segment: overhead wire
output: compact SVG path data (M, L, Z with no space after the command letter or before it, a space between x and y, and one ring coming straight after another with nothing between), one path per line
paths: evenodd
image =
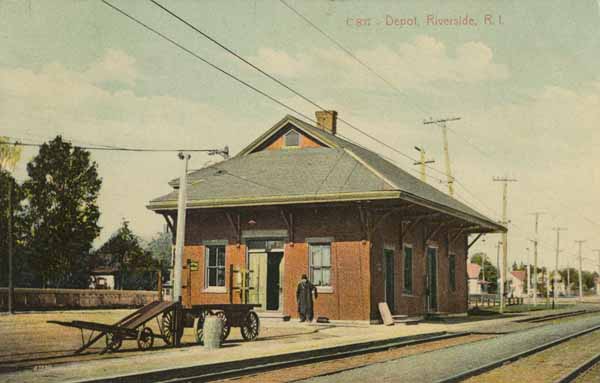
M167 149L145 148L122 147L110 146L88 146L82 145L72 144L73 146L78 148L87 150L104 151L113 151L136 152L214 152L216 149ZM7 142L6 144L18 146L29 147L41 147L46 144L36 143L27 143L16 141L11 142Z
M239 83L290 111L310 121L315 122L312 118L286 104L238 77L206 59L169 37L121 9L106 0L100 0L105 4L116 11L173 45L184 51L190 55L201 61Z
M215 38L183 18L157 1L155 0L149 0L155 5L190 28L238 59L265 76L317 108L321 110L326 110L326 108L321 105L302 93L293 88L276 77L267 72L245 58L235 51L219 41ZM372 135L341 117L338 117L338 121L385 147L406 158L412 161L418 161L415 158L403 152ZM431 169L441 174L445 174L441 171L432 167Z

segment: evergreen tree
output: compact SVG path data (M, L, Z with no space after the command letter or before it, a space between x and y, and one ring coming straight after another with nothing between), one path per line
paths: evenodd
M30 253L30 265L38 279L38 285L45 287L87 287L89 280L89 253L94 239L98 236L100 229L97 223L100 214L97 204L98 195L102 182L98 175L96 163L90 159L90 152L73 146L58 135L55 139L41 146L38 155L26 166L29 178L24 185L29 201L27 208L27 222L30 229L27 240Z
M151 290L155 288L156 284L156 272L158 262L153 259L151 253L143 249L138 236L130 229L128 221L123 221L121 226L95 253L96 264L100 263L104 266L111 266L119 271L115 283L117 289L137 290L141 289L146 290Z
M487 293L492 293L496 292L497 288L498 271L496 267L489 261L489 257L485 256L485 253L477 253L472 255L470 261L472 263L478 264L479 266L483 266L483 260L485 257L485 264L480 273L480 279L484 280L489 283L487 289ZM485 275L482 274L485 272Z

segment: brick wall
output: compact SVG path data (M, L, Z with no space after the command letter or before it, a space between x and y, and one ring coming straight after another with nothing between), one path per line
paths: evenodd
M403 293L403 259L399 237L400 216L391 216L379 225L370 243L365 240L357 208L340 206L317 208L294 208L294 233L293 244L288 238L284 248L283 313L297 318L296 288L302 274L309 274L309 259L307 239L318 237L332 238L331 259L331 292L321 292L315 303L315 315L333 319L370 320L379 319L378 302L384 301L383 250L385 246L395 248L395 313L400 314L416 315L425 313L425 280L426 260L424 254L425 225L419 225L405 235L404 243L413 245L413 292L409 295ZM198 271L191 271L191 289L187 289L189 273L186 266L183 273L184 279L183 300L185 304L230 303L230 286L229 265L244 266L246 262L246 246L242 243L238 245L236 235L224 212L219 210L189 212L184 257L184 266L189 258L198 263ZM456 254L456 291L449 291L447 232L442 230L430 243L438 247L438 311L453 313L466 312L466 234L454 242L450 250ZM228 244L226 248L226 291L217 293L205 291L204 270L204 249L203 240L225 240ZM239 209L242 231L286 230L287 227L278 208ZM233 296L233 303L241 302L237 291Z
M437 258L437 283L438 311L449 313L463 313L467 311L466 280L466 247L467 235L462 235L448 248L448 231L442 230L426 244L424 243L426 227L424 223L416 226L409 232L405 234L403 244L400 243L400 217L392 217L383 221L373 238L372 297L371 314L372 318L379 318L377 303L384 301L385 297L383 253L385 247L394 249L395 285L394 293L395 297L395 314L412 315L423 314L426 310L426 262L425 251L428 246L438 247ZM403 289L403 245L411 245L413 249L413 294L404 294ZM456 257L455 263L456 289L450 290L449 267L448 253L454 253Z
M283 313L297 318L296 289L302 274L309 274L309 259L307 238L316 237L324 237L333 238L332 249L331 292L321 292L315 302L315 315L336 319L368 320L370 301L369 244L361 238L360 222L355 211L350 208L307 208L294 211L294 242L286 241L284 252L283 301ZM187 265L187 258L199 263L198 271L189 272L186 265L183 272L183 302L187 305L193 304L230 303L230 286L229 265L234 264L236 268L245 265L246 247L243 243L238 246L235 234L223 211L212 210L200 214L196 212L188 214L188 223L186 233L186 244L183 264ZM205 292L204 269L204 247L201 243L208 240L225 240L229 243L226 248L226 293ZM278 209L262 209L246 210L241 215L242 231L286 230L286 226ZM233 303L240 303L240 295L236 291L233 295ZM191 289L187 288L189 275L191 275ZM255 223L249 224L250 219Z

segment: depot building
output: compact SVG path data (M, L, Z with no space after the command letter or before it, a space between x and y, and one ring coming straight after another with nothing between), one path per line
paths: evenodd
M468 249L481 234L506 231L504 227L444 193L412 176L374 152L343 139L336 134L337 113L333 111L318 111L316 127L287 115L232 158L190 173L187 182L186 224L182 297L184 305L218 303L253 303L261 305L261 309L297 317L296 288L303 273L317 286L319 295L315 302L315 315L340 320L378 321L380 317L377 304L386 301L393 315L419 316L430 313L464 313L467 309L467 265ZM170 182L173 192L150 201L148 208L164 216L171 230L175 232L179 179Z

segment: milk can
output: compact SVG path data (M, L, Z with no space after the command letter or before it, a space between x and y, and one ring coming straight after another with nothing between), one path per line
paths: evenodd
M223 321L220 317L212 315L207 315L204 321L203 328L203 339L204 347L208 349L213 349L220 348L222 340L223 326Z

